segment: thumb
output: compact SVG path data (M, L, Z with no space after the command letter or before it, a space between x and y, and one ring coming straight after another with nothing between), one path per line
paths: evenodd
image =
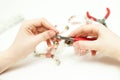
M46 31L37 35L35 39L38 43L43 42L41 41L46 41L46 40L51 38L56 34L55 31L51 30L47 30L49 31Z

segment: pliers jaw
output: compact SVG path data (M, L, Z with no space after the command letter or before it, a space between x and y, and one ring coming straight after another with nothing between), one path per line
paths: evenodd
M66 37L59 35L55 35L55 38L62 40L66 40L64 42L68 45L72 45L73 41L74 43L74 38L70 37Z
M98 22L102 24L106 27L107 27L105 20L106 19L97 19L97 23Z
M65 43L68 45L72 45L74 41L72 40L65 40Z

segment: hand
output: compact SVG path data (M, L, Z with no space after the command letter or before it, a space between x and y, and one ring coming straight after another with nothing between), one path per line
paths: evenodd
M17 35L15 40L11 46L6 50L2 52L0 52L0 73L1 73L7 69L16 62L21 59L25 57L34 51L36 46L41 42L46 40L48 41L53 37L54 37L55 34L59 32L46 20L44 19L33 19L35 20L30 20L23 23Z
M78 28L71 33L70 36L75 37L87 37L91 36L92 37L96 37L96 40L92 41L78 41L74 43L73 44L74 48L76 52L81 54L85 54L87 50L91 50L98 51L101 53L103 53L103 55L108 56L115 58L120 59L120 48L119 50L120 46L120 37L115 34L107 28L105 26L98 24L100 25L96 25L88 24L90 25L85 25Z
M13 52L12 53L12 56L21 57L19 56L24 57L31 53L35 50L35 48L40 42L45 41L51 38L57 33L59 32L55 29L56 28L52 26L47 20L43 19L33 19L35 20L30 20L23 23L17 35L15 40L12 45L9 49L9 51Z

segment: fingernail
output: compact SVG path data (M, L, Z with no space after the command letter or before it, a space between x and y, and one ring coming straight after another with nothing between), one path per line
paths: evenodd
M79 42L74 42L73 45L75 47L79 47L79 45L80 47Z
M80 55L84 55L88 52L86 50L80 50Z

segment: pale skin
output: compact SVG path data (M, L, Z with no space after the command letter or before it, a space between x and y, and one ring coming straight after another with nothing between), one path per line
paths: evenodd
M84 25L79 28L78 28L71 33L70 36L75 37L84 37L91 36L96 37L96 40L92 41L78 41L73 43L74 48L76 52L76 53L81 54L87 54L85 53L89 50L94 50L104 55L104 56L108 56L115 59L120 60L120 37L107 28L101 24L94 25L92 24L87 24L89 25Z
M38 44L43 41L49 40L53 37L54 37L57 32L58 34L58 32L55 28L55 27L50 24L46 19L42 18L43 19L35 19L23 22L23 23L20 28L20 30L19 30L15 39L12 45L7 49L1 52L0 53L0 73L1 73L8 69L9 68L18 61L24 58L28 55L33 52Z
M24 58L28 55L33 52L38 44L43 41L50 40L54 37L57 32L58 34L58 32L55 28L55 27L50 24L46 19L33 19L35 20L30 20L25 22L22 24L20 29L12 45L7 49L1 52L0 53L0 74L9 68L18 61ZM102 25L93 25L89 24L87 25L81 26L81 27L73 31L70 35L70 36L75 37L83 37L92 36L96 37L96 40L92 41L78 41L73 43L73 46L77 54L78 53L82 54L86 53L87 50L93 50L98 51L102 53L106 56L109 56L116 59L120 60L120 37L115 34L107 28L106 28Z

